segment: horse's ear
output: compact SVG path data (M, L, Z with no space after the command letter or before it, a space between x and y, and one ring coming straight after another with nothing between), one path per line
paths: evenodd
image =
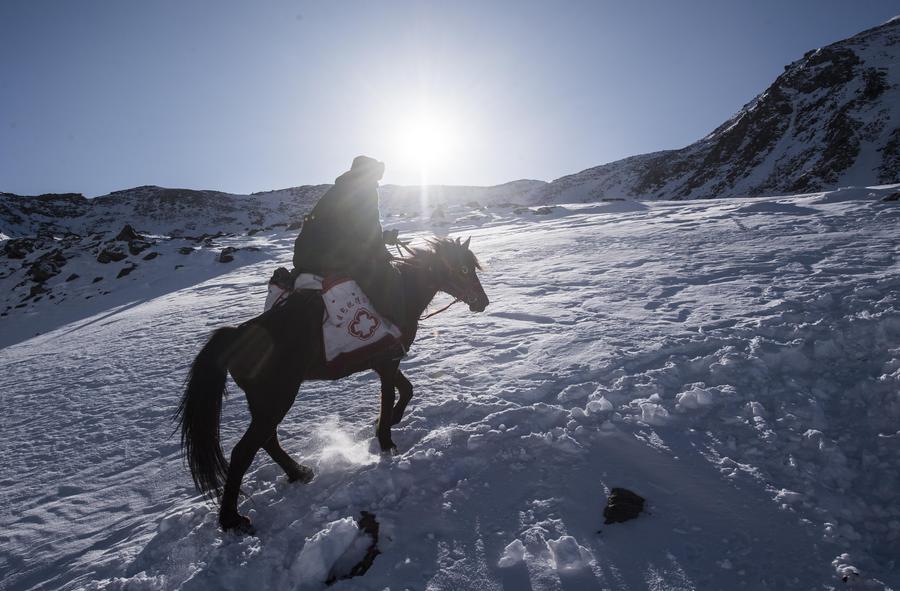
M469 237L462 245L463 248L468 249L471 239L471 237Z

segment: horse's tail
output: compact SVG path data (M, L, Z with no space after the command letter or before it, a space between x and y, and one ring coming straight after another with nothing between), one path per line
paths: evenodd
M193 362L186 383L185 391L174 418L180 425L182 449L194 482L198 490L215 501L219 498L228 472L228 463L223 454L220 441L220 421L222 401L225 395L229 359L235 350L240 329L231 327L217 329Z

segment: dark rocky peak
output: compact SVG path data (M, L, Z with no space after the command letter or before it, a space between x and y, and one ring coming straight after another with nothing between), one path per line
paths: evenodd
M891 117L895 105L900 103L900 19L896 19L839 42L809 52L787 66L767 89L707 136L685 148L628 158L556 180L542 191L538 201L593 200L612 197L679 199L760 195L832 189L844 185L900 183L900 122Z
M73 221L85 215L90 210L90 202L83 195L74 193L58 194L46 194L34 196L23 196L7 193L0 193L0 232L12 237L30 235L42 235L67 234L73 231Z
M325 191L333 185L330 184L321 184L317 185L306 185L266 191L255 192L250 195L264 200L271 198L291 198L300 200L304 200L312 197L317 198L322 195Z
M122 241L129 242L135 240L144 240L144 237L137 233L134 229L130 224L126 224L123 228L117 235L115 238L116 241Z
M145 208L152 207L154 203L162 207L173 207L207 205L225 202L235 199L233 195L217 191L157 187L159 186L143 186L130 189L116 191L93 200L96 205L108 206L115 204L132 204L137 207Z
M22 196L9 193L0 193L0 205L30 213L41 215L71 217L83 214L89 206L89 201L81 194L76 193L44 194L33 196Z

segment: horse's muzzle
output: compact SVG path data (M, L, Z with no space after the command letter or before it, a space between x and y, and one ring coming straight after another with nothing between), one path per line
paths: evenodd
M482 294L472 298L468 302L470 311L475 312L483 312L489 304L489 300L486 295Z

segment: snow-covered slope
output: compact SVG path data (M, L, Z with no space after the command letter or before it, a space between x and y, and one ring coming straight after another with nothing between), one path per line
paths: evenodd
M842 186L900 182L900 18L825 47L807 52L802 58L786 66L772 85L709 135L685 148L631 157L557 179L538 192L540 202L596 201L605 198L634 197L638 198L679 199L763 195L829 189Z
M272 236L296 236L301 218L325 187L290 189L251 196L235 196L149 187L88 201L78 196L35 199L43 207L87 202L87 212L75 216L40 214L33 209L26 211L40 235L7 239L0 246L0 348L58 327L63 322L85 317L137 298L147 299L228 271L237 265L262 258ZM499 188L488 196L501 203L489 207L470 200L446 200L430 195L425 203L416 192L386 193L382 216L391 225L403 230L427 230L442 235L454 230L479 227L512 216L526 221L551 214L552 207L529 208L505 201L511 188ZM136 219L137 231L129 224ZM56 230L48 230L49 224L55 224Z
M218 192L145 186L115 192L89 200L79 194L53 194L37 196L21 196L0 192L0 235L11 238L64 236L75 234L80 236L110 231L117 232L125 222L144 232L175 236L220 233L238 233L257 232L277 226L298 225L305 214L330 185L304 185L298 187L241 195ZM475 207L508 203L528 203L546 183L542 181L521 180L490 187L460 186L412 186L384 185L379 190L382 209L385 214L431 215L435 209L470 203Z
M202 260L214 260L224 248L234 248L233 243L247 243L247 238L280 230L298 231L304 216L330 185L316 185L243 195L148 186L132 188L89 200L78 194L50 195L27 197L0 193L0 317L17 325L0 333L0 347L15 341L14 335L32 336L55 325L57 314L46 302L58 303L74 297L95 299L84 306L85 315L117 303L115 296L124 275L132 275L132 280L159 283L159 275L179 271L181 275L225 271L202 263L203 270L194 269L192 254L213 253ZM517 210L520 214L531 215L527 207L520 205L546 182L522 180L493 187L444 186L412 187L389 185L379 188L382 216L445 233L450 226L480 225L491 220L495 211ZM116 239L127 224L137 231L138 240ZM173 286L170 275L161 285Z
M290 485L269 458L259 456L244 486L250 496L242 505L257 525L259 536L240 538L218 531L214 510L194 495L170 422L189 363L213 328L242 321L260 312L271 268L289 261L294 233L277 228L248 236L220 237L239 249L231 263L216 263L219 245L182 256L185 273L175 281L168 266L117 280L117 305L82 317L80 297L56 306L58 329L0 349L1 455L0 569L3 589L248 589L321 588L331 552L346 540L349 518L371 510L381 525L380 553L366 575L336 583L335 589L791 589L896 588L900 583L900 430L900 254L897 240L898 202L881 201L898 187L833 191L793 197L689 202L621 202L557 207L542 214L487 208L478 223L448 214L450 227L459 222L486 267L482 280L493 304L480 316L457 307L428 321L403 367L417 389L406 418L394 432L402 455L386 459L373 454L372 425L377 406L377 381L371 376L305 385L280 431L285 448L317 470L310 485ZM625 524L603 525L602 510L609 488L623 486L648 498L648 513ZM248 412L235 387L223 414L223 436L230 447L245 426ZM394 217L388 223L422 239L426 222Z
M428 187L387 185L380 188L380 198L383 210L393 213L402 213L416 215L433 214L435 207L445 208L468 203L476 207L501 205L505 203L526 204L535 201L536 196L547 183L542 181L530 180L518 180L491 187L469 186L426 186Z

